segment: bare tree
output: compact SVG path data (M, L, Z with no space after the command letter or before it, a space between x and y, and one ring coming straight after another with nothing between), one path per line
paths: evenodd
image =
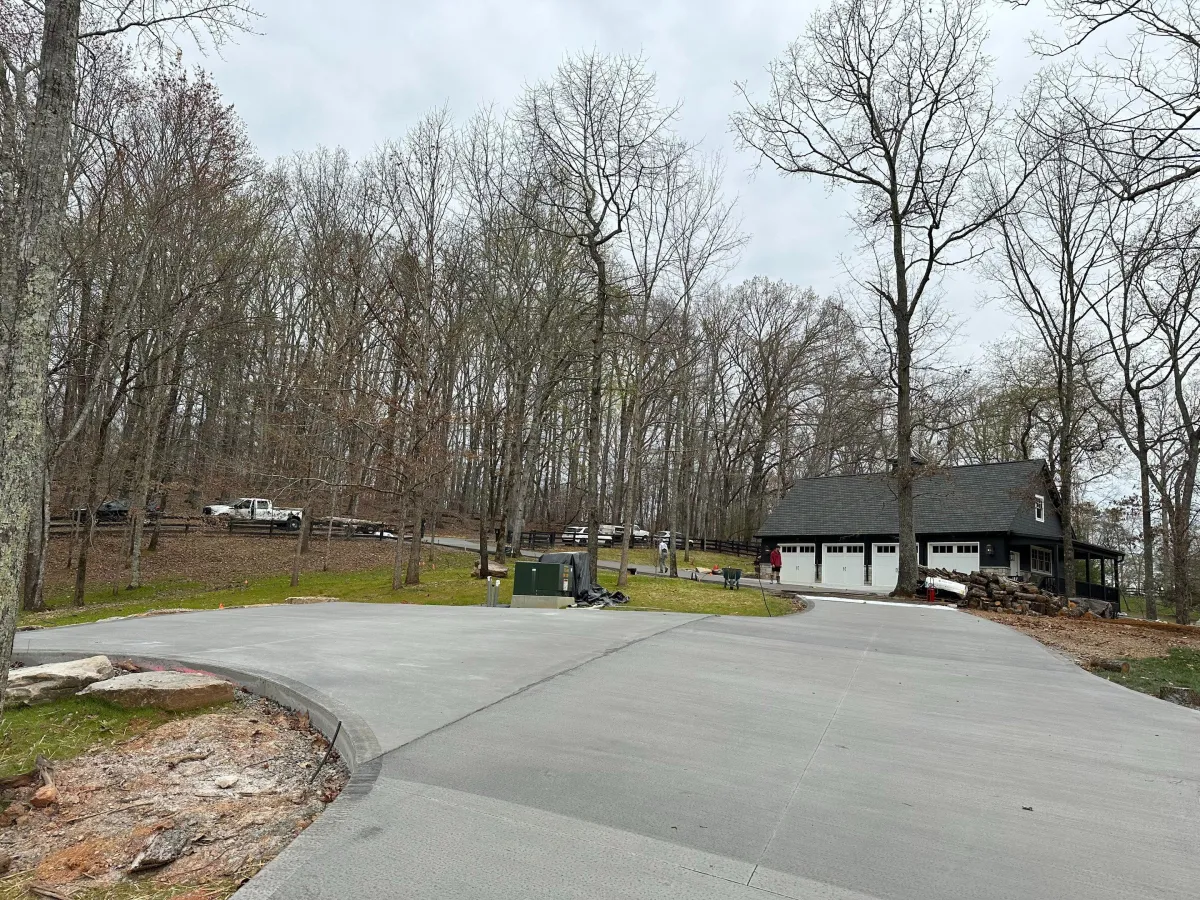
M1092 174L1116 197L1128 202L1200 175L1200 5L1194 0L1051 0L1049 6L1065 26L1065 38L1037 38L1034 46L1045 55L1055 57L1074 53L1102 41L1099 54L1066 87L1062 98L1079 112L1072 138L1093 151Z
M601 464L603 369L610 291L608 244L624 230L631 211L641 201L642 190L668 166L675 146L666 139L678 107L660 107L655 94L656 81L640 57L606 57L594 52L569 58L559 67L554 80L527 88L515 116L538 180L534 196L539 213L536 223L580 244L591 262L595 283L586 445L588 457L586 498L591 571L596 571L600 517L599 477Z
M985 268L1009 305L1019 313L1035 334L1053 374L1053 396L1057 407L1058 433L1056 469L1063 534L1063 573L1066 596L1075 596L1075 570L1073 513L1080 443L1078 436L1086 409L1081 401L1089 358L1095 352L1087 327L1091 309L1108 286L1110 246L1108 238L1112 213L1109 193L1091 176L1087 151L1071 139L1076 117L1053 112L1044 114L1036 108L1036 96L1026 114L1030 121L1017 140L1020 168L1032 172L1014 202L993 225L1002 253L985 261Z
M784 173L813 177L855 189L857 201L853 222L874 256L875 268L861 280L892 315L896 371L895 447L900 549L897 595L910 595L916 586L917 562L913 514L913 451L912 372L914 316L943 271L972 258L978 232L999 212L994 205L975 201L974 182L993 157L993 133L999 123L983 42L986 35L982 0L837 0L813 19L807 33L770 66L771 86L768 100L756 102L743 85L746 108L732 119L742 143Z

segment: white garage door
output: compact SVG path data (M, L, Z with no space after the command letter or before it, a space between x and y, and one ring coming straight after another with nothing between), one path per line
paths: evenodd
M781 554L781 582L791 584L815 584L816 569L815 564L815 544L781 544L780 548Z
M844 586L859 587L865 584L864 544L824 544L823 549L822 572L822 583L829 586Z
M966 574L980 571L979 543L929 543L928 548L928 562L930 567L947 569Z
M873 586L885 588L889 590L895 588L898 578L898 544L872 544L871 582Z

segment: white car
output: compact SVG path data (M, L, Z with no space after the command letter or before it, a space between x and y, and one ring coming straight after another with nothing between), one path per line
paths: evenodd
M587 527L581 526L567 526L561 536L561 541L565 545L588 546L589 534ZM598 546L611 546L614 541L611 533L605 534L602 526L597 536Z

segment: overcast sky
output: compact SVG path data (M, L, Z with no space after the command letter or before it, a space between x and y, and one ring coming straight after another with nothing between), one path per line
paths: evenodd
M843 194L766 169L755 171L755 157L736 149L727 122L738 101L733 82L742 81L761 92L766 64L802 31L818 0L640 0L504 0L325 0L253 0L262 15L253 34L203 62L245 121L261 153L269 159L322 145L345 147L355 157L369 152L379 141L399 136L428 109L445 103L462 120L483 104L509 105L525 83L549 78L565 54L595 46L603 52L642 52L658 76L662 99L684 102L678 127L684 136L726 156L728 193L736 196L749 240L733 278L764 274L829 294L847 286L842 259L855 255ZM1017 91L1037 66L1024 39L1044 23L1038 11L996 5L990 46L1003 95ZM957 277L947 293L947 304L962 323L959 352L967 356L1011 327L1011 316L992 305L981 305L989 290L974 277Z

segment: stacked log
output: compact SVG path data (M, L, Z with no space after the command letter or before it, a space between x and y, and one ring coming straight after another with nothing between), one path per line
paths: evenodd
M964 573L936 568L918 567L920 577L932 576L958 582L967 586L967 596L958 602L960 607L991 610L1024 615L1082 615L1087 612L1086 601L1074 601L1042 589L1035 584L1005 575L990 573Z

